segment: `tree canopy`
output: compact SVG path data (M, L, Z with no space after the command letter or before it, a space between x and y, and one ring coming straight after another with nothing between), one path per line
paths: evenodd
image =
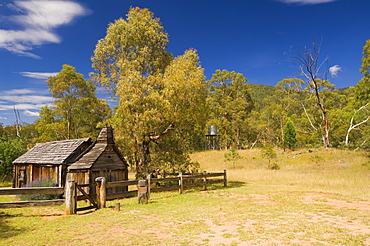
M240 146L248 141L244 136L247 131L247 117L254 107L253 101L250 95L250 90L247 84L247 80L241 73L237 73L234 71L220 70L216 70L211 79L208 81L209 85L209 92L208 103L210 110L210 117L208 121L208 125L218 125L221 133L223 144L225 146L230 146L234 144Z
M97 124L105 120L110 113L110 108L102 99L98 99L95 92L96 86L90 81L85 81L83 74L77 73L74 67L64 64L62 69L57 75L49 77L47 83L51 94L55 99L54 103L50 106L46 106L41 109L40 118L35 122L39 133L39 141L50 141L86 137L97 134Z
M118 19L108 27L106 36L98 42L92 58L93 68L97 71L91 75L96 81L114 93L119 102L114 115L110 121L116 128L116 132L123 150L131 163L135 166L138 174L145 174L155 172L159 164L170 167L179 172L180 162L184 162L189 140L196 139L203 129L206 118L205 113L206 84L204 80L204 72L200 65L196 51L192 49L188 50L182 55L175 58L167 51L168 37L158 19L148 9L130 8L126 19ZM166 154L170 148L178 154L170 157ZM150 152L150 148L156 148L155 154ZM156 157L156 164L151 160Z

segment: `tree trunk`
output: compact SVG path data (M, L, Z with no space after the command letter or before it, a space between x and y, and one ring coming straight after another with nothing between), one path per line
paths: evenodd
M153 133L144 134L143 139L143 141L139 144L137 144L138 148L137 146L138 151L137 151L136 155L138 155L138 158L136 158L136 172L137 178L145 177L146 174L150 174L152 170L149 170L149 165L151 161L150 154L150 142L154 142L162 137L168 133L169 131L174 129L174 125L170 124L163 132L158 135L153 135Z
M323 140L324 148L328 148L332 146L331 145L329 139L329 123L327 113L327 111L322 102L321 96L320 95L318 86L316 81L315 78L312 78L312 83L314 83L314 87L315 93L317 99L317 103L322 113L322 118L324 122L324 126Z

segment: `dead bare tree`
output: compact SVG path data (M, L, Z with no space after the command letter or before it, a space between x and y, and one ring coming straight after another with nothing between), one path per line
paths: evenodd
M329 123L327 110L325 106L322 98L320 89L324 81L328 81L327 77L328 73L328 69L323 69L323 65L327 64L328 58L327 56L321 63L319 59L321 48L321 44L317 45L313 40L311 49L304 46L303 51L295 50L295 55L291 57L290 61L298 70L300 74L304 78L308 88L312 90L315 96L317 104L321 112L322 124L321 122L320 126L323 130L322 140L325 148L329 148L331 145L329 139ZM322 70L325 70L324 73L319 72Z

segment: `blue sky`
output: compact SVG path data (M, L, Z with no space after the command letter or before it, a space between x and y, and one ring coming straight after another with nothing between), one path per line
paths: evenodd
M216 69L225 69L242 73L250 83L273 85L285 78L294 77L297 72L288 61L291 48L301 49L305 46L310 46L314 37L322 43L321 58L329 57L329 66L337 76L332 82L338 88L354 86L363 75L358 71L361 65L362 48L370 37L370 0L175 0L82 0L78 1L66 0L29 0L25 1L3 0L0 3L0 123L7 125L15 123L14 107L18 110L22 121L32 123L37 119L40 108L53 102L46 84L47 77L60 71L64 63L73 66L88 79L88 74L92 71L90 58L98 40L104 37L109 23L121 17L125 17L131 5L148 8L160 19L170 39L169 50L174 56L181 55L188 47L197 49L208 80ZM109 98L100 87L98 91L99 98Z

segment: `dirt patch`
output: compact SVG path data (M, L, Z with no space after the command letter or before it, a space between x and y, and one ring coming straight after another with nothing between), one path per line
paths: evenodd
M272 201L269 196L268 194L249 194L249 195L251 198L253 203L257 204L270 205L276 204L276 202Z
M231 194L222 192L220 193L214 192L210 192L204 193L204 192L200 194L200 195L208 197L216 198L233 199L241 201L248 201L254 204L270 205L275 204L277 203L273 201L272 201L269 194L234 194L236 193Z
M320 195L316 194L314 195L307 195L302 199L302 203L307 204L324 204L335 207L339 208L348 209L362 210L366 211L370 211L370 202L368 201L353 202L349 202L341 200L336 199L328 198L323 195Z
M204 244L206 243L210 245L224 245L237 244L241 243L240 239L239 238L238 230L240 226L234 223L230 222L219 224L214 223L212 219L206 219L205 222L208 226L209 232L205 233L201 233L193 242L195 245Z

